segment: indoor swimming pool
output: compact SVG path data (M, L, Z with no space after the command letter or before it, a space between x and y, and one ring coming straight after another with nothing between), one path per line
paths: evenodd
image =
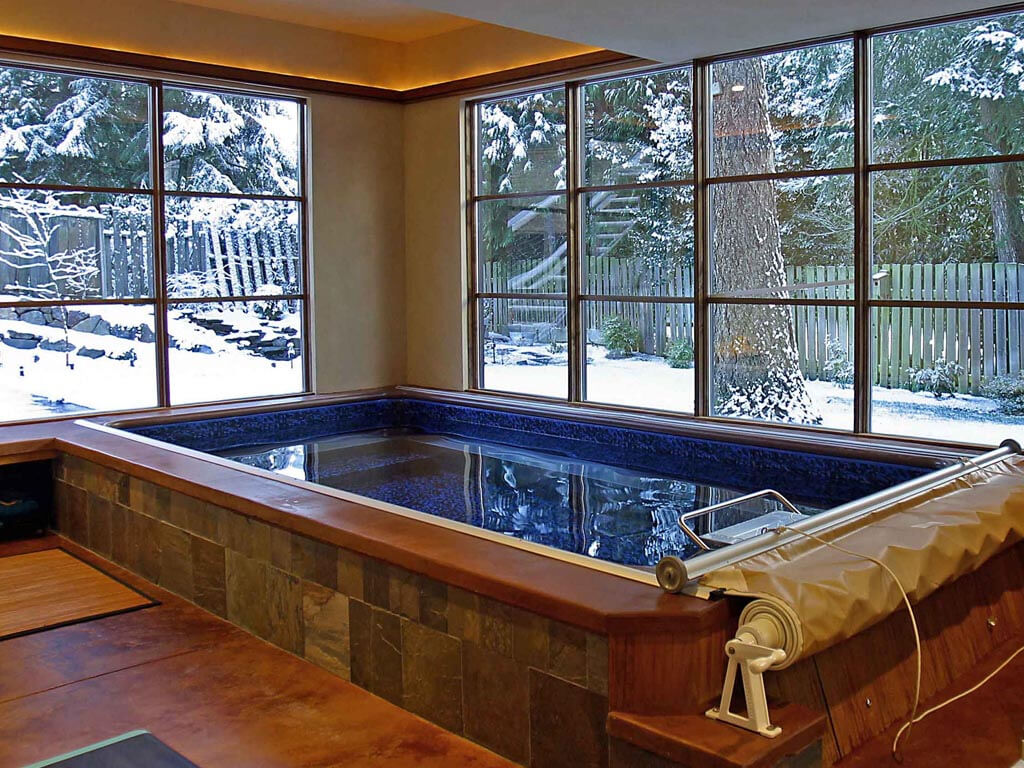
M769 487L784 493L805 516L923 475L927 470L919 466L795 451L409 398L380 398L289 410L248 413L130 427L137 434L218 456L286 479L325 487L429 515L447 522L594 559L627 566L653 568L665 555L692 556L704 547L717 548L750 538L771 525L792 522L797 516L774 501L760 498L691 519L688 524L700 541L678 525L679 516Z

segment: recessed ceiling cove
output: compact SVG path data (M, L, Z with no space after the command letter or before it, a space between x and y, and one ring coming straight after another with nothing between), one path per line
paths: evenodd
M177 0L185 3L300 25L337 31L400 43L413 41L476 24L474 19L462 18L393 0Z

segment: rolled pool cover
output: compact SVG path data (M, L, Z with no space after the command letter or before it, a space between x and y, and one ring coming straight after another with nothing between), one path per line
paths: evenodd
M853 552L881 560L895 573L914 604L941 587L978 568L994 555L1024 539L1024 457L1017 455L946 482L913 498L876 511L854 521L816 535ZM738 596L756 598L745 610L774 613L793 629L781 669L857 634L902 608L902 593L889 575L874 562L849 555L805 537L702 576L700 586Z

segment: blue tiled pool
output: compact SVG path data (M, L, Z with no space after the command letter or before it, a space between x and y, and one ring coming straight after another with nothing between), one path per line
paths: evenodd
M408 398L378 399L128 428L140 435L227 458L255 467L570 552L623 565L650 567L666 554L690 556L698 550L675 522L680 514L770 486L787 495L808 515L925 474L921 467L791 451ZM696 532L714 538L716 532L778 509L762 499L692 521Z

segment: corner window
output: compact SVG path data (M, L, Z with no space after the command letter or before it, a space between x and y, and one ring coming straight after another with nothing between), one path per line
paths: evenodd
M1024 319L1024 118L1024 13L915 27L669 69L594 80L471 105L476 121L476 185L473 200L476 328L473 351L474 387L624 408L981 444L1024 438Z

